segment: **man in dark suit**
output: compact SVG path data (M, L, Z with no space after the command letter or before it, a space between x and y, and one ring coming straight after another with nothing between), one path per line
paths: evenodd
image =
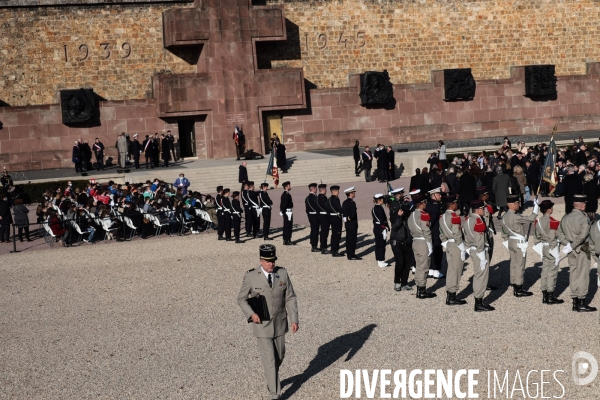
M10 226L13 221L12 216L6 194L3 194L0 198L0 243L9 242L10 240Z
M371 175L372 164L373 156L368 146L366 146L364 151L361 156L362 156L363 169L365 173L365 180L366 182L370 182L372 180Z
M92 152L87 139L82 143L80 145L82 156L82 167L84 171L88 171L87 170L92 168L91 165L91 160Z
M164 167L168 167L171 156L170 151L170 143L168 139L166 138L164 134L162 134L161 145L162 152L162 156L164 163Z
M243 192L244 188L244 182L248 182L247 163L246 161L243 161L241 165L239 167L238 181L241 185L241 189L240 192Z
M138 140L138 135L137 133L133 135L133 139L131 143L131 152L133 156L134 160L135 169L139 169L139 163L141 151L141 145Z
M104 147L103 143L98 139L100 138L95 138L95 141L93 145L93 149L97 163L97 170L104 170Z
M154 150L153 149L153 141L148 134L147 136L146 134L146 138L143 143L143 151L145 155L146 167L147 170L149 167L149 162L151 168L154 168L153 155Z
M415 175L411 177L410 181L409 190L410 191L417 189L420 189L421 173L421 172L420 168L416 168L415 171Z
M577 173L574 166L570 165L567 168L568 175L565 176L563 180L563 189L565 204L565 214L569 214L574 208L574 195L579 194L583 194L583 181L581 175Z
M276 150L277 162L277 167L283 171L283 173L287 173L286 149L286 146L282 143L277 143L276 147L277 151Z
M391 146L387 146L387 159L388 163L387 176L387 180L390 181L395 180L395 155L393 150Z
M79 142L75 141L73 146L72 153L72 161L75 165L76 173L78 173L83 170L82 169L82 161L81 150L79 146Z
M380 144L374 155L377 160L377 178L380 183L387 181L388 160L388 156L384 146Z
M356 176L359 176L358 165L359 167L359 162L361 158L361 156L359 148L359 141L357 140L353 148L353 156L355 163L355 172Z

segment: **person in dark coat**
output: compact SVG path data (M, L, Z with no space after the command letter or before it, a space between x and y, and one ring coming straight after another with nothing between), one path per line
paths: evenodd
M388 156L386 151L384 147L380 146L374 155L377 160L377 178L380 183L387 181L388 160Z
M169 148L173 155L173 158L172 158L174 162L178 161L178 158L175 151L175 139L170 130L167 130L167 134L166 137L169 141Z
M355 164L355 172L356 176L359 176L359 162L361 158L361 155L359 147L359 141L357 140L353 148L353 156Z
M587 200L586 204L585 211L593 222L595 219L595 214L598 208L598 186L596 181L591 173L587 173L584 178L583 191L586 196L587 196Z
M100 138L95 138L95 141L92 147L93 147L94 154L97 162L97 171L104 170L104 147L103 143L98 139Z
M467 168L459 179L459 183L458 192L461 205L461 215L469 215L470 202L477 198L476 193L476 189L477 185L475 176L473 175L471 170Z
M139 141L138 140L138 135L137 133L133 135L133 139L131 143L131 152L134 159L135 170L140 168L139 163L140 159L140 155L142 151L142 147Z
M153 159L155 167L159 167L159 159L160 149L161 143L157 133L156 132L153 138Z
M418 188L421 190L421 193L427 195L427 194L430 189L430 179L429 172L427 168L423 168L420 175L419 184Z
M166 135L162 134L161 146L162 150L162 156L164 163L164 167L168 167L169 166L169 162L171 158L170 145L169 140L164 136Z
M92 152L87 139L81 144L80 145L82 157L82 168L86 171L93 168L92 167L91 162Z
M526 167L525 172L528 186L531 188L531 193L535 195L538 191L538 187L540 183L540 174L541 172L539 164L534 159L526 161Z
M146 135L146 138L143 143L143 151L145 155L146 167L146 169L148 169L150 163L150 168L154 168L154 161L153 157L154 149L154 143L152 139L151 139L149 135Z
M361 154L362 158L362 168L365 173L364 176L365 176L365 180L366 182L370 182L372 180L371 175L372 164L373 156L368 146L366 146L364 152Z
M10 225L13 221L8 201L7 200L7 195L3 194L0 201L0 243L9 242L10 240Z
M243 161L241 165L239 166L238 181L241 185L241 189L240 192L241 194L244 190L244 183L248 182L247 163L246 161Z
M78 173L83 170L82 169L82 159L81 150L79 146L79 142L75 140L74 145L72 151L72 162L74 163L75 167L76 173Z
M447 170L446 180L447 186L448 184L449 194L457 194L458 184L458 179L456 178L456 174L454 169L455 168L451 167Z
M511 189L513 189L511 177L506 174L502 166L498 166L496 172L497 174L495 178L493 179L492 190L495 194L495 204L500 210L497 217L500 220L502 216L502 213L508 211L507 198Z
M565 176L563 180L563 189L565 204L565 215L570 213L574 207L574 194L583 194L583 181L581 176L575 172L575 167L571 165L567 169L568 175Z
M387 176L387 181L391 181L395 180L395 155L391 146L387 146L387 159L388 163Z
M282 170L284 172L282 173L287 173L286 149L285 145L282 143L278 142L276 146L277 165L278 169Z
M29 220L28 215L29 211L25 205L23 205L23 200L20 198L16 198L14 201L13 214L14 212L14 223L18 228L18 233L20 242L23 242L23 232L24 230L27 242L31 242L29 231Z
M410 191L421 188L420 187L421 176L421 172L420 168L416 168L415 171L415 175L411 177L409 187L409 191Z

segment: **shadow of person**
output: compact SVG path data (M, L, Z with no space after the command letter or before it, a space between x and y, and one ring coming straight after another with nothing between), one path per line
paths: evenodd
M347 353L345 361L349 361L362 347L369 338L371 334L377 325L375 324L370 324L357 331L340 336L325 344L319 347L317 355L313 359L303 373L289 378L281 382L281 388L291 384L291 386L282 394L281 399L286 399L291 397L306 382L327 368Z
M567 265L559 269L557 276L556 287L555 285L554 295L558 298L569 286L569 277L570 269L568 265Z

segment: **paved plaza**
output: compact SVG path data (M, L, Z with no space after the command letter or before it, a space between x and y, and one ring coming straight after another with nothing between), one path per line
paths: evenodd
M258 266L258 239L239 245L217 241L214 232L192 236L99 245L4 254L0 272L0 360L0 398L37 399L162 399L268 399L256 342L235 300L245 271ZM547 370L544 396L561 396L562 388L550 375L554 373L564 388L564 399L595 399L600 391L600 377L587 386L574 386L571 374L571 358L579 350L600 357L598 313L572 313L566 262L561 262L556 294L567 301L555 306L542 305L539 287L540 259L530 248L524 285L534 292L533 298L514 298L508 288L508 257L497 236L490 283L500 288L486 296L497 311L486 313L473 313L471 265L467 260L459 297L467 299L468 305L450 308L444 304L444 281L428 280L428 288L439 296L429 300L416 300L414 291L393 291L393 268L377 268L373 253L374 245L370 221L360 221L358 252L363 261L350 261L310 252L307 229L298 224L293 234L298 246L281 246L281 232L274 235L279 257L277 264L288 269L299 301L300 332L287 335L286 357L282 366L283 398L306 399L332 399L340 397L340 369L406 369L479 369L477 393L487 399L487 370L496 370L501 380L508 369L511 390L518 371L525 387L529 370ZM596 291L597 268L592 269L590 289L594 307L600 305ZM529 390L533 397L540 375L535 372L529 375ZM512 398L523 398L518 384ZM563 206L557 204L555 214L561 218ZM388 246L387 259L393 257ZM507 398L505 392L495 398Z

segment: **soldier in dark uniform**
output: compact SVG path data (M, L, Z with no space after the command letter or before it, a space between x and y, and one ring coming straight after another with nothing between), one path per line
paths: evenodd
M432 252L430 267L428 275L436 279L443 278L444 274L440 272L443 256L443 249L440 238L439 231L439 218L442 213L441 192L440 188L437 188L429 191L430 197L427 203L425 211L431 218L430 227L432 238L433 254Z
M267 192L269 185L266 183L261 183L261 190L258 194L261 206L262 207L263 225L262 235L264 240L273 240L269 236L271 216L271 211L273 203L269 196Z
M232 211L232 222L235 240L235 243L244 243L240 240L240 236L241 216L243 211L240 204L239 197L239 191L234 191L232 195L231 207Z
M284 192L282 193L280 205L280 215L284 218L283 225L283 237L284 245L296 245L291 240L292 235L293 217L293 203L291 194L289 192L291 189L291 185L289 181L285 181L282 185Z
M217 194L215 197L215 202L217 209L217 221L218 225L217 229L218 235L218 240L226 240L222 237L225 229L223 219L223 211L221 197L222 199L223 186L219 186L216 188Z
M317 198L317 183L312 183L308 185L310 193L305 199L305 207L307 215L310 225L310 234L311 252L319 252L318 245L320 220L319 219L319 208Z
M317 197L318 209L319 213L320 231L320 250L322 254L331 254L327 249L327 243L329 232L329 222L328 213L327 198L326 194L327 190L327 185L325 184L318 185L319 194Z
M133 140L131 143L132 154L134 159L135 170L140 168L139 164L141 151L141 145L138 140L138 135L137 133L133 135Z
M375 204L372 210L373 224L373 231L375 238L375 255L379 267L387 267L390 265L385 262L385 251L387 236L387 231L389 227L384 208L383 209L384 198L383 194L376 194L374 197L374 202Z
M333 257L342 257L343 255L339 253L339 247L341 238L343 211L339 199L339 186L335 185L330 187L331 195L328 200L329 218L332 233L331 242L331 252Z
M350 187L344 191L347 197L347 198L342 205L343 213L343 220L345 224L346 234L346 255L349 260L362 260L361 257L356 256L357 235L358 225L358 220L356 203L353 200L356 192L354 187Z
M390 224L393 225L395 221L398 216L398 212L402 207L404 203L404 188L399 188L391 191L389 194L394 197L394 198L389 205L390 211L389 209L390 219Z
M260 217L261 207L257 192L254 189L254 182L249 180L248 185L247 197L249 204L250 208L250 212L246 218L250 217L251 221L251 230L253 238L262 237L259 233L260 225Z
M231 235L232 213L232 208L231 203L229 198L230 190L229 188L224 188L221 196L222 218L224 229L225 237L226 241L232 241Z
M242 205L244 209L245 217L245 226L246 236L251 237L252 235L252 222L250 202L248 200L248 186L249 182L243 182L243 189L241 192L241 197Z

